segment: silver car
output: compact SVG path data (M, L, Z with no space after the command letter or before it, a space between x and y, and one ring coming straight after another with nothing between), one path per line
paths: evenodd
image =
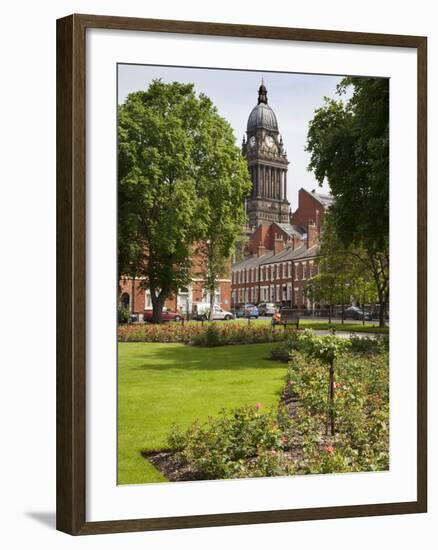
M276 304L272 303L263 302L258 305L259 312L261 316L271 316L275 314L276 310Z

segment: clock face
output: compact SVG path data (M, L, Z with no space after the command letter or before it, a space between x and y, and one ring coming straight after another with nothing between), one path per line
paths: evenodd
M266 135L265 141L266 145L270 148L272 148L275 142L273 137L269 135L267 137Z
M249 144L252 149L256 144L256 140L255 136L252 136L249 141Z

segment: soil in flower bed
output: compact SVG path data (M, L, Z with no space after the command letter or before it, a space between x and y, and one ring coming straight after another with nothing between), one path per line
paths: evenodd
M182 457L180 453L173 451L144 451L141 455L145 458L161 473L170 481L190 481L201 480L202 478L198 473L191 468L189 463Z

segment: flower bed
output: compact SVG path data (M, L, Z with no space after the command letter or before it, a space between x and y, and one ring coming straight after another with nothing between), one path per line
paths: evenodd
M184 324L173 322L175 323L152 324L136 324L120 325L118 328L118 340L122 342L145 342L168 343L188 343L193 337L202 333L206 329L199 323L194 323Z
M265 343L283 341L287 336L287 332L280 330L273 332L269 326L262 326L254 324L248 325L237 323L224 323L220 324L210 323L201 324L201 323L169 323L165 324L140 324L122 325L118 327L118 339L122 342L136 342L183 343L208 347L238 344Z
M302 446L303 456L298 466L300 473L319 473L387 470L389 466L389 364L387 352L361 354L349 352L341 355L336 362L334 389L334 415L336 426L335 436L327 436L326 431L328 410L327 387L327 366L315 358L311 361L302 353L292 352L284 397L286 401L295 400L293 420L287 431L287 437L291 445L298 443Z
M327 392L328 364L310 352L309 341L313 338L315 347L321 347L321 338L307 334L305 338L308 342L300 351L292 350L285 386L278 411L264 411L261 404L221 412L217 418L211 418L205 423L195 422L187 431L181 432L175 426L168 438L169 454L178 465L177 469L167 465L162 470L170 480L197 479L214 479L319 473L376 471L387 470L389 466L389 369L388 354L383 347L370 346L372 350L343 351L336 357L333 390L334 399L331 405ZM332 436L328 431L328 418L332 414L336 429ZM333 337L326 338L327 349ZM350 342L344 342L345 348L352 347Z

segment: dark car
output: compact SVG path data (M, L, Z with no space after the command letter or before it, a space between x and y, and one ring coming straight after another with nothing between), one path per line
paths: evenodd
M171 311L169 308L163 308L161 316L161 320L164 321L180 321L182 320L182 316L180 313ZM149 309L144 311L144 321L149 322L153 321L152 320L153 314L153 309Z
M272 303L263 302L258 305L259 313L260 315L265 316L271 316L275 314L276 310L276 304Z
M259 311L258 307L253 304L244 304L243 306L239 307L236 311L236 317L242 317L247 318L252 317L257 319L259 316Z
M344 310L344 319L363 320L372 320L372 314L356 306L350 306Z

